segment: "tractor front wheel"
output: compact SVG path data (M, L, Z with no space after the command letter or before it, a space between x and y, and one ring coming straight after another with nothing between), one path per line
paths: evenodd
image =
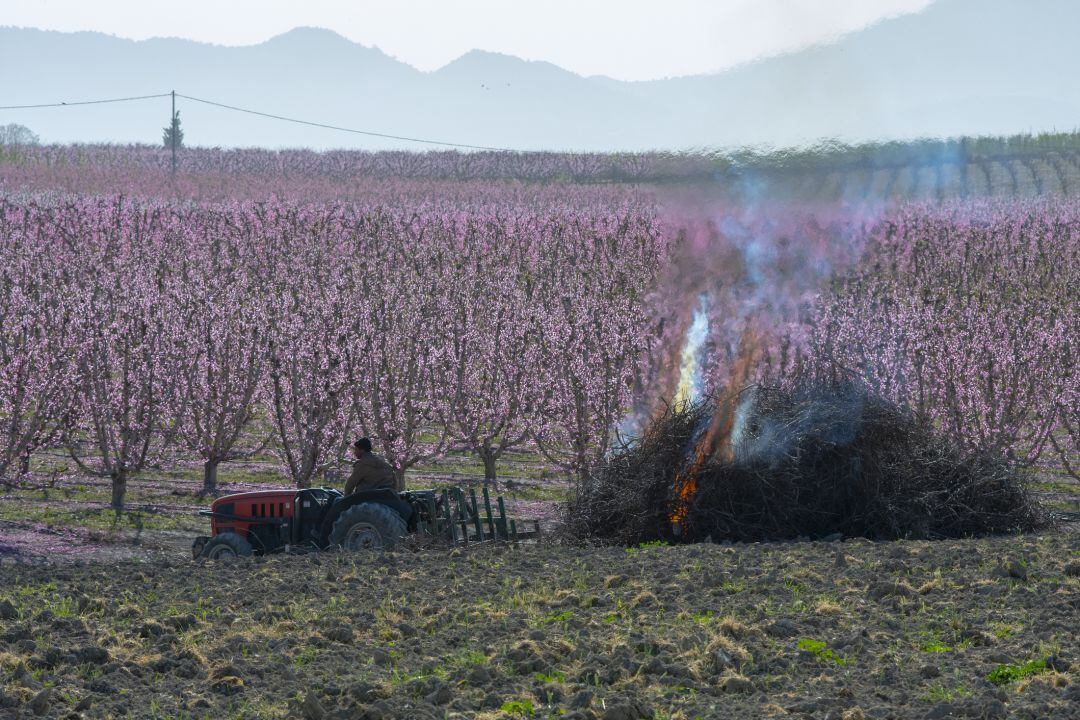
M369 549L374 550L388 549L394 547L407 531L405 522L401 515L388 506L376 503L360 503L342 512L333 525L329 537L330 545L352 551Z
M209 539L203 547L200 557L211 560L218 560L237 557L247 557L252 555L253 549L250 543L244 538L233 532L224 532Z

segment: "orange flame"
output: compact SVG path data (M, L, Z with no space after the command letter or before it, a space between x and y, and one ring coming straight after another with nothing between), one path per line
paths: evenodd
M749 322L740 339L739 350L728 381L728 385L713 420L713 442L710 451L724 461L731 461L734 456L731 434L733 430L740 391L750 382L753 370L759 358L760 342Z
M759 355L760 343L749 321L740 339L738 352L725 391L707 430L695 446L693 461L676 473L673 487L674 497L669 519L677 535L685 531L690 507L697 492L697 477L704 464L715 456L727 462L733 459L734 453L731 439L739 393L748 382Z

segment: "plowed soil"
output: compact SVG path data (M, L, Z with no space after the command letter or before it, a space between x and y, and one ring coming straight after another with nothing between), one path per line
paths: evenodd
M750 718L1080 718L1080 535L1061 533L1038 536L938 542L848 542L623 548L504 545L451 550L413 547L388 553L341 553L197 563L177 559L39 566L0 564L0 717L277 718Z

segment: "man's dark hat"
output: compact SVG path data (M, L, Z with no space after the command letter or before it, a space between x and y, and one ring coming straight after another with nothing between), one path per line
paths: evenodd
M362 437L354 442L354 447L360 450L367 452L372 452L372 444L370 439L366 437Z

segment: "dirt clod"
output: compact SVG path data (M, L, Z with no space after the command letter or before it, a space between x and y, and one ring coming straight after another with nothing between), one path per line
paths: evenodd
M225 694L231 694L243 690L245 685L240 672L237 668L231 665L222 665L214 668L210 671L209 678L211 687L214 691Z
M721 678L719 685L722 691L726 693L745 693L753 691L753 684L750 679L740 675L731 675Z
M608 707L601 716L602 720L642 720L645 718L651 718L653 714L647 707L635 702L623 702L610 705Z
M348 643L352 641L353 637L353 629L346 625L340 623L322 631L323 636L330 641L341 643Z
M190 614L187 614L167 619L167 623L176 631L181 632L189 629L195 626L198 621L194 615Z
M454 697L452 690L444 684L439 686L425 697L426 701L433 705L439 706L448 704Z
M784 619L778 619L766 626L765 631L769 636L780 638L787 638L795 636L799 631L798 627L794 622Z
M999 577L1024 581L1028 580L1028 571L1027 564L1021 561L1014 559L1010 559L997 566L996 573Z
M52 703L53 695L53 690L48 688L41 691L34 696L28 704L29 709L37 716L42 716L47 714Z
M90 663L97 664L102 664L107 663L110 659L110 655L108 651L100 646L92 645L88 645L74 650L73 659L76 664Z
M470 671L467 677L468 682L474 685L479 686L485 685L492 681L492 675L488 667L481 665L477 665Z
M897 580L898 581L881 582L875 583L870 586L868 593L870 598L880 601L890 597L905 598L909 598L914 597L917 593L910 585L903 581Z
M1046 667L1050 670L1059 673L1068 673L1073 665L1066 659L1059 655L1054 655L1046 658Z
M570 708L577 709L581 709L588 708L591 704L595 695L593 692L587 689L584 689L577 692L569 699L568 704Z
M315 693L309 690L306 694L300 706L300 711L304 720L323 720L326 716L326 711Z
M212 680L211 687L214 691L225 694L230 694L238 692L244 689L244 682L242 678L236 676L228 675Z
M723 649L717 648L712 653L711 657L714 671L720 672L729 669L737 668L738 664L735 659L727 652Z
M352 685L348 690L348 695L354 699L361 702L372 702L382 697L382 690L377 686L367 682L360 682Z

